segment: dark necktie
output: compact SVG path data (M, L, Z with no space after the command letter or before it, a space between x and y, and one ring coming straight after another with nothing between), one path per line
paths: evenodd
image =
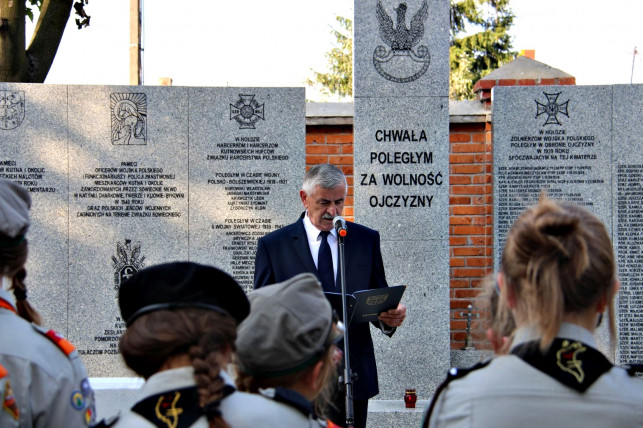
M327 239L330 232L328 231L321 231L320 234L322 238L318 255L318 271L320 280L324 291L331 292L335 292L335 285L333 263L331 250Z

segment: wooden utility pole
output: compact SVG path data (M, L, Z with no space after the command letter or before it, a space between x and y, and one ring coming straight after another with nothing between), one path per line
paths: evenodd
M636 55L638 54L636 46L634 47L633 56L633 60L632 67L630 84L634 83L633 82L633 76L635 63Z
M141 30L141 0L130 0L130 45L129 49L130 57L130 70L129 77L130 85L139 85L143 84L142 61Z

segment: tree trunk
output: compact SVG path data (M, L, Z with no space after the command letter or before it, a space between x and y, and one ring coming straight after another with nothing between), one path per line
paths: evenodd
M27 63L25 53L25 1L0 0L0 81L18 82L25 81L27 67Z
M53 62L65 28L70 16L73 0L43 0L39 18L29 48L25 49L25 0L0 0L0 81L11 82L43 83Z

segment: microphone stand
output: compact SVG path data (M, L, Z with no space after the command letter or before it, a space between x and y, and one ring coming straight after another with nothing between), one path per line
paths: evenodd
M348 313L347 309L346 296L345 265L344 238L338 232L338 267L340 275L340 281L341 287L343 319L345 325L344 340L344 374L339 378L340 388L343 386L345 393L346 423L348 428L354 428L353 389L353 374L350 366Z

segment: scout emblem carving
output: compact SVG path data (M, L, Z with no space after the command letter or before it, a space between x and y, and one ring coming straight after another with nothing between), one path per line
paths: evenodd
M423 45L417 46L424 35L424 23L428 16L428 6L426 1L423 2L421 8L412 16L409 29L406 24L406 15L408 8L406 3L400 3L398 7L394 9L397 15L395 23L378 0L376 13L379 24L379 31L382 39L389 48L381 45L377 46L373 54L373 64L380 75L388 80L398 83L407 83L418 79L428 70L430 62L430 55L427 47Z
M0 91L0 129L7 130L13 129L19 126L23 122L25 115L25 96L23 91Z
M239 94L239 98L234 104L230 104L230 120L236 120L240 126L239 129L255 129L255 125L259 119L264 120L264 104L260 104L254 99L255 95Z
M564 371L574 376L579 383L583 382L585 374L582 368L582 361L577 358L579 354L586 351L587 349L582 343L578 342L571 343L566 340L562 342L562 347L556 352L557 361L557 365Z
M111 122L112 131L111 140L114 145L147 145L147 109L146 94L142 93L111 93L110 98Z
M145 256L141 256L141 246L140 242L136 244L132 247L131 242L132 240L126 239L123 246L119 241L117 244L117 257L112 256L112 263L114 270L114 289L118 291L120 288L121 283L130 277L144 266Z
M536 118L542 114L546 114L547 118L543 126L553 124L558 125L562 125L558 118L558 114L564 115L569 117L568 110L568 106L569 100L561 104L557 102L559 96L562 92L551 94L543 92L547 100L545 104L538 102L540 101L535 100L537 108Z

